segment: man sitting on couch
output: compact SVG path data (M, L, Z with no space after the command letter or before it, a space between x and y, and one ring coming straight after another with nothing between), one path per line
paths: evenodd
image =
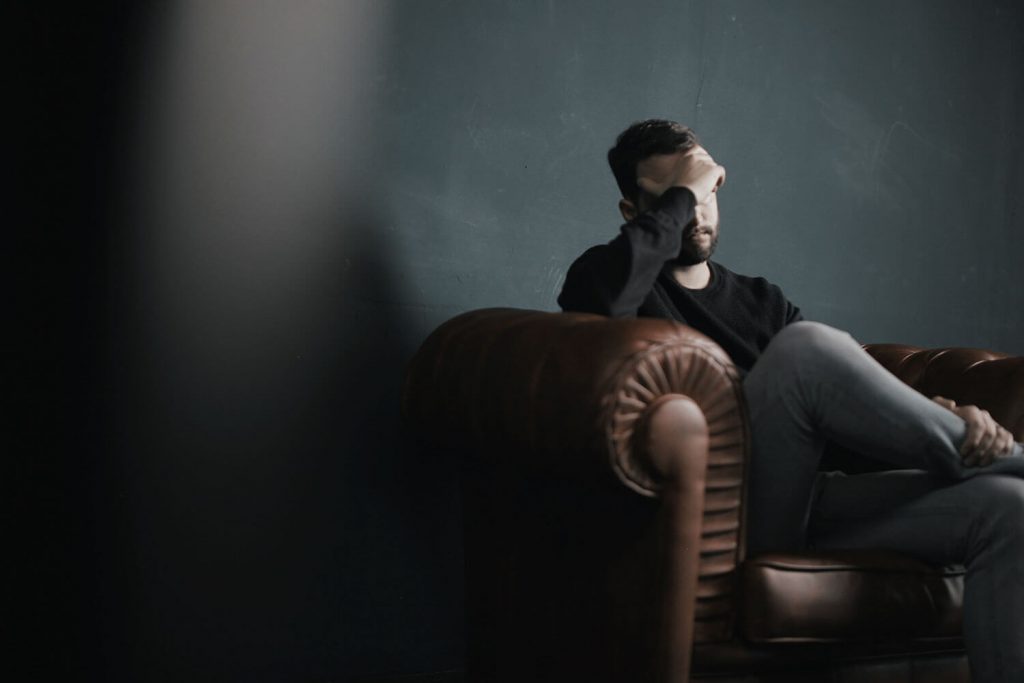
M964 634L974 683L1024 681L1024 447L984 411L937 397L930 400L911 389L879 365L847 333L806 320L779 288L764 279L739 275L711 260L719 235L717 192L727 176L687 127L671 121L651 120L634 124L620 135L607 156L622 194L618 207L626 222L611 242L590 248L572 264L558 302L563 309L617 317L640 316L674 319L701 331L722 346L742 372L752 438L748 524L749 552L797 550L803 547L892 549L936 565L965 564ZM817 471L826 440L894 465L894 471L855 475Z

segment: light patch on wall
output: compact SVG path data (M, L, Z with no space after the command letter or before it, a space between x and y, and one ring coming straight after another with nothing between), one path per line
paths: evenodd
M143 70L141 122L139 132L137 192L131 213L139 283L156 328L149 330L155 344L165 339L180 352L220 359L234 348L244 355L243 340L258 337L264 354L290 325L301 324L331 303L315 296L317 281L330 278L344 258L346 213L363 197L361 168L371 155L377 82L381 73L387 2L360 0L339 3L191 2L178 6L164 24L165 34L155 37L153 67Z

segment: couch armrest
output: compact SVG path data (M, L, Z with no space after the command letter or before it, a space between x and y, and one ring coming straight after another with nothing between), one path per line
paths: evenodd
M739 373L723 350L705 336L676 322L648 319L609 319L602 316L487 308L461 315L440 326L423 344L408 368L402 399L405 422L422 440L443 451L457 451L474 466L463 468L471 670L482 680L628 680L687 681L692 643L729 639L734 630L736 568L743 555L742 514L748 436Z
M707 419L712 465L717 466L722 479L740 485L747 438L739 373L723 350L704 335L678 323L651 319L611 319L589 314L551 313L513 309L482 309L452 318L427 338L409 366L403 393L403 412L407 422L419 436L432 444L484 457L573 472L577 475L614 473L624 484L644 495L658 496L663 478L637 435L649 410L665 395L684 395L696 403Z
M942 395L964 405L976 405L990 412L994 419L1011 432L1018 441L1024 440L1024 357L1012 357L1002 353L977 349L957 348L925 349L895 344L873 344L865 347L872 356L899 378L926 396Z

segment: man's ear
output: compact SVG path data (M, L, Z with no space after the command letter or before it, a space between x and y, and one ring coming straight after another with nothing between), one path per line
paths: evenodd
M621 214L627 222L632 221L637 216L638 212L637 208L633 201L625 198L620 198L618 206Z

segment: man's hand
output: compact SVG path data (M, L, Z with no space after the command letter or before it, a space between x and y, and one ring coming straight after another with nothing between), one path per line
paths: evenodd
M965 465L969 467L982 467L991 464L995 458L1009 454L1014 446L1013 435L997 423L987 411L974 406L959 406L952 400L936 395L932 400L962 418L967 423L967 434L960 448L960 454Z
M687 150L669 154L654 155L640 162L637 166L637 184L642 190L658 197L671 187L685 187L691 190L698 203L702 203L725 182L726 173L724 168L716 163L705 149L698 145Z

